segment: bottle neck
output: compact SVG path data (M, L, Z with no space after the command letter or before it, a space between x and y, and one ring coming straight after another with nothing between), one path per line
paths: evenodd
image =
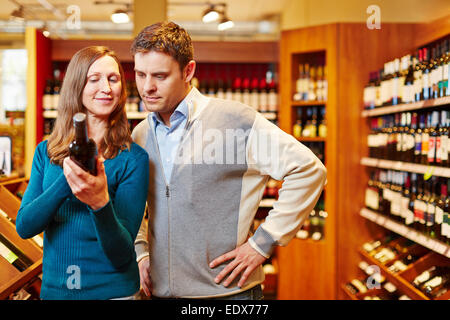
M87 127L85 121L81 121L83 122L74 122L75 136L75 140L79 143L83 143L87 141L88 141Z

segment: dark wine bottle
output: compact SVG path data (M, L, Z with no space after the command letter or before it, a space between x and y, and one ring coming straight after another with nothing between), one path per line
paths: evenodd
M96 161L98 152L97 151L97 147L94 141L88 137L87 133L86 116L84 113L76 113L73 118L73 123L75 131L75 139L69 146L70 158L76 163L83 169L93 175L97 175L97 170Z
M33 262L7 239L0 233L0 255L21 272L25 270L33 264Z

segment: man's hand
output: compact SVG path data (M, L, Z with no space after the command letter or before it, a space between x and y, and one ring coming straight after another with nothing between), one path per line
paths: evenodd
M253 271L267 259L254 249L247 242L231 251L213 260L209 265L212 269L226 261L233 259L218 275L214 280L217 284L221 282L227 274L231 273L223 284L226 288L239 274L242 274L238 283L239 288L243 286L245 282Z
M151 295L151 290L152 288L150 274L150 268L149 257L147 256L140 260L138 264L140 277L140 282L145 294L150 297Z

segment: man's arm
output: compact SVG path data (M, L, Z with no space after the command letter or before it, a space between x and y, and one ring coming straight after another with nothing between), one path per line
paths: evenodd
M303 222L313 209L319 197L326 182L326 169L318 158L305 146L258 114L248 140L247 151L247 160L249 169L256 170L262 175L268 175L277 180L284 180L282 187L279 191L279 196L265 220L247 242L235 249L217 258L211 262L210 267L213 268L226 261L233 259L215 279L216 283L220 283L227 274L231 273L224 283L225 287L232 282L238 275L242 273L238 286L242 286L250 274L270 256L276 245L286 246L300 228Z

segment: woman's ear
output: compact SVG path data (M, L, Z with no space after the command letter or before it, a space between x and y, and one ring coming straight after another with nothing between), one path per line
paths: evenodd
M195 73L196 66L196 62L193 60L192 60L188 62L184 69L184 79L186 83L189 83L193 77Z

